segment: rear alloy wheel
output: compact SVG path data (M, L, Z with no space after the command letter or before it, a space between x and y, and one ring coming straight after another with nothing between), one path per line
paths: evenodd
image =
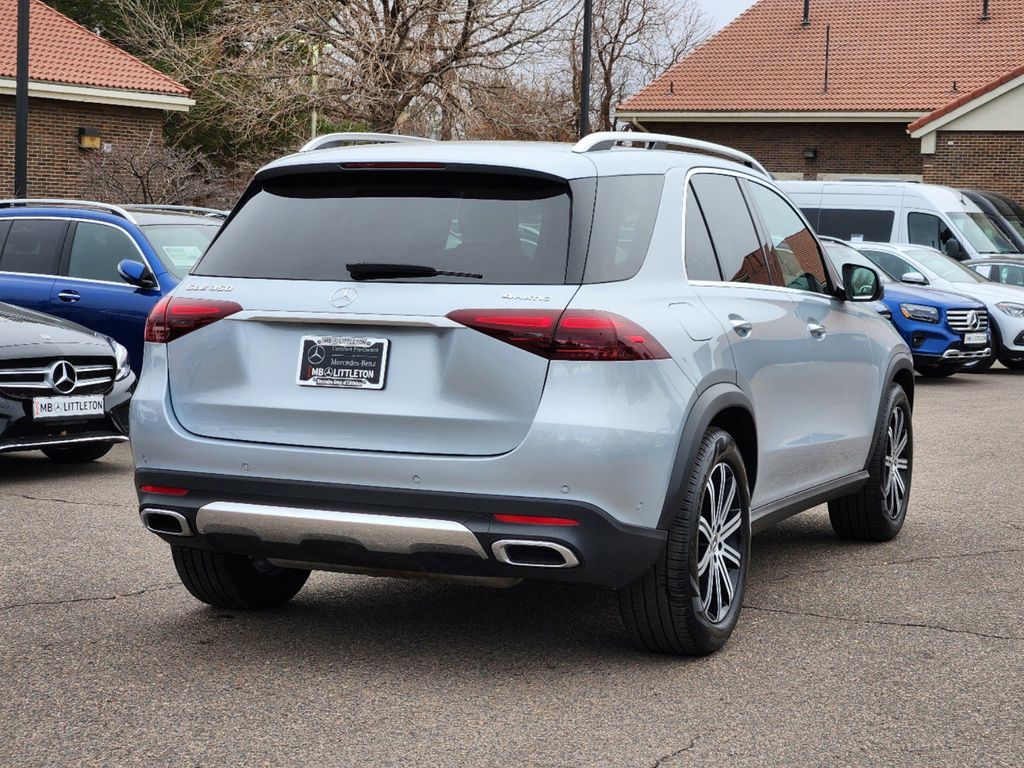
M80 445L46 447L41 450L48 458L57 463L84 463L94 461L106 455L113 448L112 444L106 443L91 443Z
M658 653L697 656L713 653L725 645L737 622L743 600L748 568L750 535L748 482L742 458L735 440L721 429L712 428L705 434L690 476L683 502L669 529L664 553L645 576L619 591L620 612L631 639L639 648Z
M842 538L863 541L887 541L896 537L904 524L910 495L913 465L913 445L912 414L909 401L901 386L894 383L887 394L885 420L875 442L868 468L869 479L859 491L846 497L829 502L829 515L834 530Z

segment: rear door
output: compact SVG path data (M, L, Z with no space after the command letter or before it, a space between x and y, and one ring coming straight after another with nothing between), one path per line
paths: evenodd
M801 471L807 485L819 485L862 470L865 466L878 408L880 372L876 366L867 330L867 319L855 305L840 300L834 295L823 256L815 238L791 204L767 185L749 181L746 185L760 221L776 284L788 292L796 307L796 314L803 326L808 347L807 357L797 365L804 383L801 389L803 442L806 462Z
M759 465L753 504L755 508L807 488L808 430L806 364L809 353L807 325L797 316L796 306L789 292L774 286L767 255L760 242L738 176L704 172L691 177L686 204L688 209L686 243L688 266L693 267L690 251L697 251L704 234L698 230L702 222L708 228L722 279L689 280L700 298L727 331L740 386L752 399L758 435ZM694 219L689 206L699 206L702 218ZM704 277L715 276L706 266L701 271Z
M168 344L171 399L180 423L193 433L222 439L352 450L490 456L514 450L530 431L547 375L547 359L464 326L447 315L469 309L479 321L496 311L516 314L520 336L542 333L550 311L565 309L579 285L567 282L573 197L569 184L543 177L393 168L309 174L267 180L247 196L194 271L176 291L175 300L231 301L241 312ZM400 276L402 268L429 269L451 274Z
M59 256L68 227L68 221L61 219L26 217L22 218L12 218L0 254L0 300L19 306L42 312L49 312L50 292L58 266Z
M72 224L61 262L60 273L52 284L48 312L72 321L115 339L128 349L133 368L138 372L142 358L145 321L159 295L159 290L138 288L124 282L116 268L123 259L147 262L131 236L121 228L107 223L79 221Z

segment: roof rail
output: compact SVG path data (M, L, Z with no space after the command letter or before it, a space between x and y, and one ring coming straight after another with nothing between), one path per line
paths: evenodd
M694 139L672 135L637 132L598 132L586 136L575 145L574 152L581 153L610 150L621 144L630 143L647 145L647 149L664 150L670 147L693 150L716 155L739 162L771 178L770 174L761 163L746 153L721 145Z
M159 212L164 211L176 213L191 213L213 218L227 218L230 212L224 210L198 206L176 205L148 204L132 204L123 206L126 210L131 211Z
M16 199L0 200L0 208L10 208L22 206L67 207L83 208L104 211L121 217L134 224L137 223L134 217L123 207L99 202L64 199L45 199L24 198Z
M425 138L409 136L378 133L348 133L342 132L322 135L315 138L308 142L301 148L300 152L312 151L322 149L338 147L350 144L381 144L404 143L434 143L434 140Z

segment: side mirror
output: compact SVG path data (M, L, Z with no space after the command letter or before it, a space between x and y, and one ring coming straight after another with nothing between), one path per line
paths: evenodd
M911 271L903 274L900 281L907 284L925 286L928 286L928 281L922 273L915 271Z
M883 296L883 288L880 276L876 271L868 267L849 263L843 265L842 271L845 300L853 302L874 302L880 300Z
M117 268L118 274L127 283L143 289L150 289L157 286L156 280L146 265L138 261L126 259L119 262Z
M950 257L959 261L964 259L965 257L963 246L960 243L956 238L951 238L945 243L944 250L945 254Z

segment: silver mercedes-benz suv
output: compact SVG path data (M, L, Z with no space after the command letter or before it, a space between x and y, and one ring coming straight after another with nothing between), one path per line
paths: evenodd
M131 429L142 520L170 546L183 585L200 601L231 609L269 608L293 598L313 569L400 576L437 575L498 586L529 578L618 587L625 628L640 647L665 653L707 654L725 644L743 605L751 532L826 501L838 535L868 541L891 540L904 524L911 485L913 362L895 329L867 305L881 293L877 273L851 264L835 275L803 218L754 159L728 148L673 137L622 133L592 135L575 146L519 143L432 143L394 140L304 151L262 168L199 264L149 318L143 375L132 404Z

